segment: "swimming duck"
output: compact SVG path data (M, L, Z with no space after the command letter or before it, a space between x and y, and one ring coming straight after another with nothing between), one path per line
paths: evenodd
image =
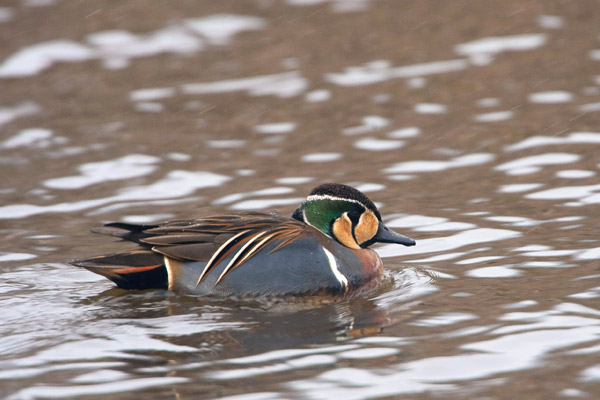
M110 223L95 231L140 244L138 249L76 261L71 263L104 276L126 289L168 289L179 294L229 296L293 295L346 295L377 284L383 272L382 261L376 252L368 247L376 242L391 243L413 246L415 241L392 231L385 226L374 203L358 190L344 184L326 183L314 188L303 203L296 209L291 218L261 212L215 216L191 220L180 220L157 224Z

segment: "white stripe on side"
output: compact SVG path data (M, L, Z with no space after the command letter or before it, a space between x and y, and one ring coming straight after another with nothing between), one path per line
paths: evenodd
M168 281L168 288L169 290L173 290L173 275L172 271L170 261L167 257L163 257L167 273Z
M326 249L327 248L322 247L325 254L328 260L330 268L335 277L340 283L344 288L344 292L347 292L348 288L348 280L345 275L343 275L339 269L335 258L331 252Z
M220 256L222 251L232 242L245 233L249 232L249 229L244 231L240 232L235 235L229 239L218 248L216 252L214 252L212 256L209 260L205 266L198 279L196 285L197 288L200 283L205 275L212 266L212 264L218 256Z
M232 258L230 262L228 264L224 269L214 284L216 286L227 273L231 268L234 264L235 265L239 257L244 253L245 249L249 246L257 239L263 235L267 233L267 231L263 231L255 235L239 250L237 252Z

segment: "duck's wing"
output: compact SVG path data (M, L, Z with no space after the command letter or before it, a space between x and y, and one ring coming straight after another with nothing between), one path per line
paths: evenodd
M168 259L176 262L197 261L206 263L198 279L198 284L217 265L227 259L228 261L217 282L224 276L251 258L272 243L276 243L274 251L287 245L297 238L306 234L306 225L296 220L271 214L259 213L250 213L210 217L196 220L176 221L143 231L149 236L141 239L141 243L151 246L152 251L161 254Z
M265 213L245 213L210 217L192 220L182 220L150 225L119 223L110 223L95 231L141 244L142 249L73 261L72 264L89 269L114 281L119 286L125 288L166 288L168 284L165 262L171 260L175 262L206 262L205 267L197 282L199 282L219 263L232 256L221 276L236 268L271 243L276 242L279 249L305 233L306 225L293 219Z

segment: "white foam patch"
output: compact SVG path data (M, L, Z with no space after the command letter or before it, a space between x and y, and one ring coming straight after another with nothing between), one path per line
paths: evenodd
M48 68L57 62L77 62L89 60L94 58L94 52L86 46L69 40L53 40L25 47L9 57L0 66L0 78L15 78L35 75Z
M547 136L535 136L531 137L513 145L506 146L504 150L511 151L521 150L534 147L552 145L584 144L600 144L600 133L592 132L574 132L565 137Z
M131 91L129 95L130 100L135 102L140 101L152 101L164 99L172 97L175 95L175 88L148 88Z
M224 14L218 14L210 16L185 20L185 26L195 32L199 34L211 44L220 45L227 44L233 36L245 31L257 31L265 28L266 24L264 19L252 16Z
M523 184L515 184L503 185L497 190L501 193L519 193L529 191L540 188L545 184L537 183L525 183Z
M330 0L332 9L333 12L340 13L356 12L365 11L368 7L368 5L374 0L350 0L352 1L344 0Z
M394 139L402 139L415 137L421 134L421 132L420 128L416 127L408 127L404 128L392 131L387 134L388 137Z
M573 267L576 265L568 264L563 263L565 262L559 261L530 261L532 262L527 262L519 264L520 269L521 268L564 268Z
M107 30L89 34L86 39L91 46L85 48L89 53L89 59L97 57L104 59L105 62L111 60L121 60L126 63L129 58L143 57L153 55L168 50L165 43L159 43L163 40L164 31L160 30L148 35L137 35L127 31L121 30ZM201 42L193 38L191 44L184 40L182 44L191 47L191 50L197 50L197 47L201 46ZM94 53L94 47L103 56Z
M365 347L367 348L358 349L344 352L340 353L340 357L344 359L372 359L392 356L398 354L401 350L394 348L372 347Z
M391 95L387 93L379 93L372 96L371 97L371 102L374 104L385 104L389 103L392 99ZM416 79L418 78L414 78L412 79Z
M361 119L362 124L357 126L342 129L342 133L345 135L354 135L367 133L380 130L388 126L390 122L387 118L381 117L372 115L374 116L366 116Z
M286 3L293 6L314 6L316 5L330 3L333 12L342 13L365 11L373 0L286 0Z
M544 92L539 92L533 93L528 96L528 100L533 103L544 104L555 104L571 102L574 98L573 94L569 92L565 91L546 91Z
M563 17L559 16L551 15L540 15L537 21L539 26L546 29L559 29L564 27L565 23Z
M567 222L580 221L585 219L585 217L581 216L568 216L566 217L561 217L553 219L548 220L550 221L559 222Z
M256 172L255 170L249 169L240 169L235 172L240 176L251 176L255 174Z
M297 124L293 122L281 122L277 123L273 123L258 125L254 127L254 130L259 133L266 134L283 134L291 132L297 128Z
M307 183L314 180L316 178L310 177L283 177L285 178L280 178L276 179L276 183L284 185L294 185Z
M485 107L483 108L494 107L500 105L500 101L498 98L488 97L486 98L482 98L478 100L477 100L475 104L479 107Z
M151 56L163 53L193 53L203 49L205 40L211 44L226 44L233 35L243 31L262 29L266 25L263 19L250 16L220 14L205 17L185 20L178 24L171 25L155 31L143 34L136 34L122 30L111 30L92 33L87 36L85 44L67 40L52 40L25 47L8 57L0 66L0 78L13 78L33 76L60 62L80 62L95 59L102 60L106 67L114 69L127 67L131 59Z
M568 179L582 179L591 177L597 174L593 171L585 170L561 170L563 171L558 171L556 174L557 177Z
M600 61L600 49L595 49L597 50L591 50L588 52L589 58L596 61Z
M153 102L136 102L135 105L135 110L139 112L154 113L158 113L164 111L164 107L161 103Z
M568 296L569 298L580 299L593 299L600 298L600 287L596 287L598 288L593 288L587 291L582 292L574 294ZM598 348L600 351L600 346L598 346ZM597 350L593 351L595 352L599 350Z
M164 221L175 216L174 214L168 213L161 213L157 214L135 215L128 215L123 217L122 220L123 222L141 224L145 224L152 223L158 221Z
M363 183L359 184L355 184L351 186L353 186L358 190L359 190L364 193L368 193L377 192L386 188L386 186L378 183ZM377 204L376 204L379 208L381 206Z
M320 90L316 90L306 93L305 97L305 101L313 103L318 102L323 102L329 100L331 97L331 91L322 89Z
M524 51L536 49L546 43L547 39L546 34L523 34L519 35L488 37L456 45L454 49L457 54L468 56L473 64L482 65L488 64L492 60L492 56L508 51Z
M371 102L375 104L385 104L389 103L392 99L391 95L387 93L379 93L372 96L371 97ZM418 78L414 78L412 79L416 79Z
M581 159L580 155L568 153L548 153L525 157L518 159L496 166L494 169L499 171L503 171L510 175L521 174L524 168L535 168L531 171L537 171L540 166L566 164L575 162Z
M13 121L17 119L33 115L39 113L42 108L33 102L25 102L13 107L0 108L0 127Z
M463 70L468 67L468 61L461 59L434 62L396 67L391 67L390 63L386 61L374 61L358 67L347 67L343 73L329 73L324 76L326 81L339 86L359 86L372 84L398 78L412 78Z
M443 114L447 112L447 106L442 104L432 103L418 103L413 108L416 113L421 114Z
M522 275L522 271L510 268L510 266L494 266L490 267L486 267L478 268L465 272L465 276L476 278L507 278L516 277Z
M160 160L159 158L146 155L133 154L112 160L84 164L79 167L80 175L49 179L44 182L44 186L55 189L78 189L102 182L117 180L129 179L146 175L157 169L156 165Z
M505 225L516 226L531 226L540 225L541 221L534 220L529 218L517 216L491 216L485 218L486 220L505 223Z
M408 87L413 88L411 89L416 89L425 87L427 83L427 79L420 77L416 77L408 79L407 83Z
M588 249L582 252L575 256L575 258L581 260L585 260L600 259L600 247L596 247L598 248L594 248Z
M302 161L307 162L329 162L338 160L342 158L342 154L340 153L310 153L312 154L307 154L303 156L302 157Z
M4 253L0 254L0 262L22 261L32 259L37 257L36 255L27 253Z
M518 176L519 175L526 175L535 173L541 171L541 167L523 167L519 168L514 168L507 172L508 175Z
M175 152L171 152L166 154L165 155L166 158L172 160L182 162L191 160L192 157L188 154Z
M229 93L241 91L247 92L253 96L273 95L281 98L285 98L297 96L304 92L308 85L307 80L296 71L292 71L278 74L266 75L244 78L202 83L190 83L181 85L181 89L184 94L197 95L221 93Z
M478 228L460 232L450 236L440 237L418 240L418 246L408 248L391 244L383 246L377 249L378 253L383 257L405 256L436 252L444 252L456 249L473 244L497 241L504 240L521 236L521 232L503 229L482 228Z
M389 180L398 181L406 181L410 180L415 179L415 176L414 175L396 174L394 175L390 175L387 177Z
M503 306L503 308L508 309L516 309L530 307L538 304L538 302L534 300L525 300L521 301Z
M286 0L286 3L293 6L311 6L326 3L330 0Z
M371 151L381 151L392 150L400 148L404 146L404 142L399 140L385 140L373 138L364 138L354 142L353 146L359 149Z
M493 112L478 114L473 117L475 121L480 122L495 122L507 120L513 118L515 112L509 111L496 111L498 112Z
M600 364L599 364L592 366L585 369L580 373L580 379L585 382L599 382L600 380ZM582 392L582 397L586 396L586 392Z
M22 5L26 7L46 7L54 5L59 1L57 0L22 0Z
M208 147L220 149L226 149L239 148L243 147L246 143L246 141L244 140L236 140L233 139L229 140L206 140L205 142Z
M20 131L18 134L0 143L0 149L12 149L20 147L46 147L48 143L47 139L49 139L53 136L53 132L51 130L39 128L33 128Z
M596 112L600 111L600 102L596 102L594 103L590 103L579 106L578 109L580 112L587 113Z
M456 168L483 164L487 163L495 159L495 155L490 153L476 153L454 158L448 161L429 161L425 160L419 161L411 161L394 164L394 165L383 170L388 173L412 173L433 172L447 170L452 168Z
M0 23L2 23L7 22L12 20L14 16L14 9L9 7L0 7Z

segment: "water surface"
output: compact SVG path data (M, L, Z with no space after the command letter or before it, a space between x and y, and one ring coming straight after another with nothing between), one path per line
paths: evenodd
M0 393L5 399L110 398L360 399L367 398L596 398L600 396L600 243L598 238L600 189L600 15L595 1L505 1L500 3L292 0L280 1L160 3L36 1L11 1L0 8L0 216ZM126 249L128 245L88 232L105 221L152 222L236 211L273 209L289 215L314 185L330 180L350 184L364 191L378 204L388 226L417 240L417 247L378 246L386 267L386 281L376 293L336 302L218 301L175 295L165 291L128 292L115 288L108 280L68 265L68 260Z

